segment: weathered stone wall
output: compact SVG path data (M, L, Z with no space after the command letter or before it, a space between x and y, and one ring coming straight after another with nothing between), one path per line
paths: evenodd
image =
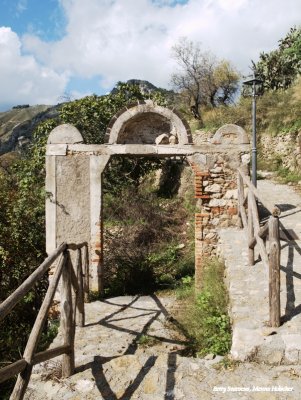
M234 148L231 152L214 154L206 154L207 166L203 166L194 158L191 159L191 165L194 172L195 186L195 196L197 200L198 211L195 215L195 251L196 273L196 283L199 287L202 280L202 274L204 259L215 255L218 241L218 229L222 227L236 226L239 224L237 194L237 168L243 165L248 165L249 158L249 154L245 152L236 152Z
M276 136L267 135L261 135L259 139L259 158L269 163L273 163L277 166L277 162L282 164L284 167L288 168L293 171L300 173L301 169L301 132L297 133L286 133L280 134Z
M84 242L89 243L90 239L90 182L89 178L90 172L90 157L84 154L77 154L71 157L61 156L63 157L57 157L56 176L57 195L56 199L57 205L57 213L56 217L59 222L56 229L57 239L57 245L64 241L68 243L74 243L78 244Z

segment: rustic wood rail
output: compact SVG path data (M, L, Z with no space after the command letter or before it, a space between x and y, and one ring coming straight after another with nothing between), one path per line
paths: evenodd
M245 230L248 242L248 251L249 265L252 266L255 264L255 247L257 244L260 257L265 267L269 269L269 307L270 325L273 327L280 327L280 254L281 248L280 243L279 216L281 212L278 207L262 199L258 190L252 183L249 178L242 169L238 169L238 212L242 226ZM260 221L258 209L258 201L268 210L270 215L267 221ZM245 185L247 188L247 192L245 195Z
M62 368L62 376L68 377L74 373L74 339L76 324L82 327L85 325L85 316L84 301L88 301L89 285L88 247L86 243L78 244L79 245L62 243L45 260L7 299L0 304L0 322L4 318L33 287L39 281L57 259L57 264L44 299L27 342L22 359L0 369L0 383L9 379L18 374L19 374L14 388L9 400L16 400L23 399L26 390L30 379L33 366L38 363L63 355ZM61 303L61 328L63 340L63 345L41 352L36 352L39 340L55 295L60 279L61 279L60 299ZM70 254L70 250L76 251L76 262L72 263ZM76 310L78 310L78 320L77 322Z

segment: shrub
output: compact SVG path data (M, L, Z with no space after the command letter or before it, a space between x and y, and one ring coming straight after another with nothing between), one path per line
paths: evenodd
M194 292L193 282L188 278L182 279L182 285L177 291L178 298L182 300L183 307L177 316L180 322L184 327L191 341L190 348L190 352L196 355L203 356L209 353L223 355L229 352L231 343L231 331L230 320L227 312L228 296L223 281L223 275L224 267L223 263L216 259L205 262L202 289L198 294Z

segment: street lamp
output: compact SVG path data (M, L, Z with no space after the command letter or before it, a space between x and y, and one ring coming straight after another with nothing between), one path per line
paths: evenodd
M252 104L252 182L255 187L257 187L257 153L256 132L256 104L257 88L264 82L255 76L255 71L252 78L245 81L242 83L245 85L252 87L252 99L253 97Z

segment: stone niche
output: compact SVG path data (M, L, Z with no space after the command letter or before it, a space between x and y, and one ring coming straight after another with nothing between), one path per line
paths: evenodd
M225 124L217 130L212 139L211 138L211 143L216 144L249 144L249 139L247 134L243 128L237 125L233 124Z
M169 120L163 116L153 113L148 113L138 115L134 117L126 123L125 123L120 132L118 137L117 144L155 144L156 137L160 136L162 134L169 136L173 129Z
M144 102L128 106L115 115L109 123L106 133L106 142L109 144L119 144L123 145L130 144L144 145L173 144L177 144L181 145L192 144L192 139L190 129L186 121L177 112L155 104L149 99Z

